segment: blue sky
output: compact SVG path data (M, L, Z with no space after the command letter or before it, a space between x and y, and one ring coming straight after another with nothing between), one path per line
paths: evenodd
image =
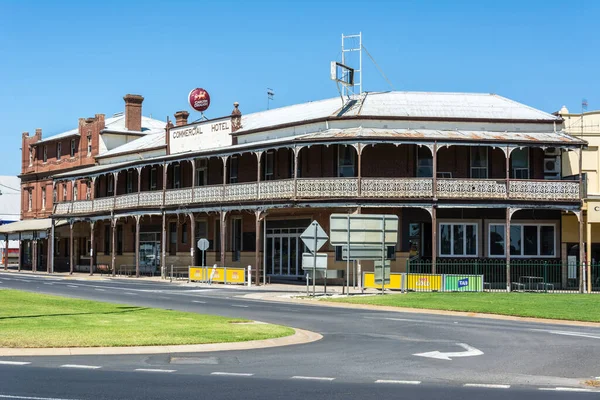
M364 44L393 84L395 90L494 92L552 113L565 104L572 111L580 111L582 98L588 99L589 109L600 109L600 79L596 76L600 61L599 2L591 0L566 1L508 0L367 1L355 2L304 1L298 2L272 1L104 1L100 2L0 0L0 113L3 144L0 148L0 175L20 173L21 132L43 128L44 137L76 127L78 118L103 113L110 115L123 110L123 94L135 93L144 95L143 114L163 119L188 106L185 99L190 89L201 86L210 92L212 104L206 115L212 119L229 113L235 100L244 114L267 108L266 87L275 89L274 107L337 96L337 88L329 79L329 61L340 58L340 34L362 31ZM364 60L364 90L373 91L391 89L365 55Z

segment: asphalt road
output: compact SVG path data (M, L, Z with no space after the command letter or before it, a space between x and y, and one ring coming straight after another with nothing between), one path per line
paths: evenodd
M247 318L316 331L324 335L323 340L309 344L269 349L212 353L161 355L40 357L0 357L0 399L12 396L70 399L198 398L199 393L210 393L210 398L307 398L372 398L389 395L399 398L501 398L566 398L599 396L600 392L589 392L580 382L600 376L600 329L462 317L346 309L253 300L241 297L248 291L241 289L190 287L132 279L126 280L91 281L0 273L0 287L12 288L73 297ZM460 353L450 360L414 355L435 352Z

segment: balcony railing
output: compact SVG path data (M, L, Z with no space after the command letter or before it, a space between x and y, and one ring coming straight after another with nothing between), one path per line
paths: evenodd
M126 209L171 206L182 204L201 204L274 200L355 198L382 199L431 199L433 195L433 180L429 178L361 178L359 191L359 178L298 178L295 188L293 179L221 185L204 186L163 191L152 191L80 201L59 203L55 206L54 214L61 215L90 213ZM477 179L437 179L437 198L444 199L473 200L477 199L490 200L500 199L538 201L579 201L579 183L575 181L553 181L511 180L508 193L505 180Z

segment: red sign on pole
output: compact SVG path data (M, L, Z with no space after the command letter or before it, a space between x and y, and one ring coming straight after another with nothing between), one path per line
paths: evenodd
M189 93L188 100L190 105L193 109L197 111L202 112L208 109L210 105L210 98L209 93L205 90L201 88L195 88Z

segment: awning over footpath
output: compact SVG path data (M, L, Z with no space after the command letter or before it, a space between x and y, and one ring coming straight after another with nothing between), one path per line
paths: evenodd
M46 238L47 234L47 230L51 228L51 221L50 217L45 219L32 219L24 220L0 226L0 235L5 236L3 235L9 234L9 240L25 240L34 238L39 239ZM63 220L64 221L56 221L54 226L60 226L65 224L68 222Z

